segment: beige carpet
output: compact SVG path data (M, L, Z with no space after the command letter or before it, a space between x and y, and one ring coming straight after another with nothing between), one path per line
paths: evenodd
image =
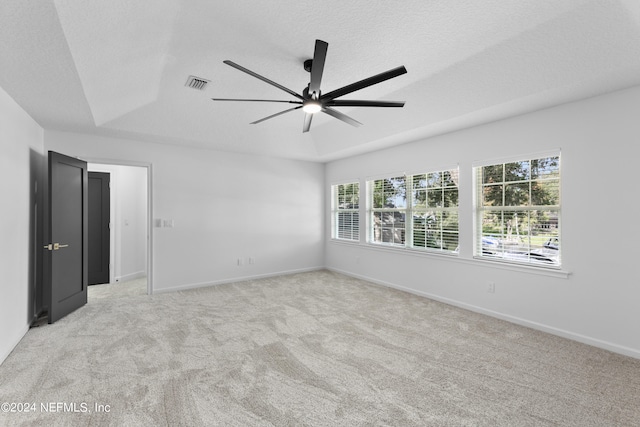
M91 296L89 304L55 324L32 328L0 368L0 402L35 403L29 413L0 413L2 425L303 426L640 426L640 361L411 295L326 271L321 271L159 295Z

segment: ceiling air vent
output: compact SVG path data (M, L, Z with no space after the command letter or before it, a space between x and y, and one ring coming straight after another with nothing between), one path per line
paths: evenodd
M189 76L189 77L185 85L186 86L190 88L196 89L201 91L205 89L207 85L210 81L205 79L194 76Z

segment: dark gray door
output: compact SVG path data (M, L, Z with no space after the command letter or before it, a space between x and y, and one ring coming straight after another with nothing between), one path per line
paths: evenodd
M49 323L53 323L87 303L88 263L87 201L88 185L87 163L55 152L50 151L48 157L48 176L49 182L47 196L44 233L45 238L43 263L44 275L45 305L47 304Z
M101 172L88 172L88 218L89 248L88 263L89 269L88 276L88 285L108 283L109 279L110 245L110 185L110 174Z

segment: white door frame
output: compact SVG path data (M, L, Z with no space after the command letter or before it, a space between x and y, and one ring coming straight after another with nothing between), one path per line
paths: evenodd
M152 186L152 163L109 159L89 158L81 158L88 163L108 165L141 167L146 168L147 174L147 239L146 243L147 247L146 256L147 294L152 295L153 293L153 235L153 224L152 217L153 219Z

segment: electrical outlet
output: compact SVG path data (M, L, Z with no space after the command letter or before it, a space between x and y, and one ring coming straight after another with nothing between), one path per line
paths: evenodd
M495 283L493 282L489 282L488 285L487 292L490 293L495 293Z

